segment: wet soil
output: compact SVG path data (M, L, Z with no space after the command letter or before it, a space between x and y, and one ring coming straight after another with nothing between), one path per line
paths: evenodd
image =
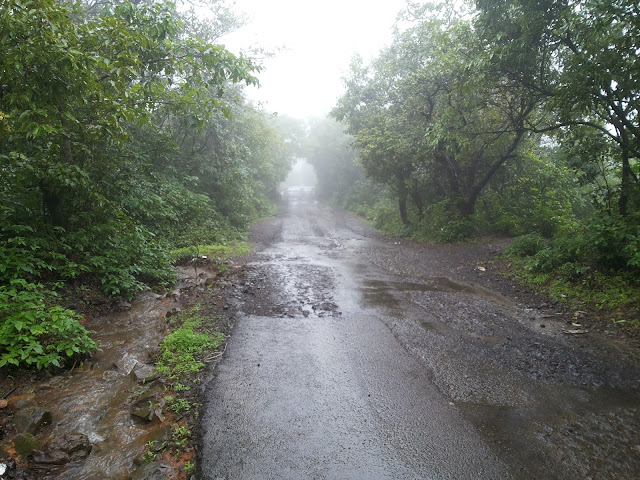
M385 237L350 215L318 203L304 191L288 191L279 216L255 226L256 253L246 267L244 282L233 286L228 298L240 316L226 355L207 384L200 450L201 478L523 478L567 479L580 478L638 478L640 474L640 376L638 348L635 343L591 319L588 312L578 312L583 329L572 327L577 312L520 287L496 269L491 261L508 242L497 238L474 245L425 245Z
M193 415L172 413L165 403L165 396L172 394L166 380L154 373L153 367L160 350L160 343L170 330L172 314L188 308L195 300L201 303L201 314L210 319L209 327L227 334L231 326L219 312L223 312L225 301L218 290L238 275L235 265L225 265L226 273L221 275L218 265L203 263L198 267L178 267L179 283L170 291L160 294L149 291L140 294L130 303L123 301L109 301L93 294L94 308L87 308L85 300L77 304L85 312L85 324L101 347L91 358L76 363L70 371L51 372L4 371L0 373L0 398L8 398L8 405L0 404L0 464L7 470L0 478L36 479L100 479L121 480L154 478L187 479L186 464L193 461L193 447L188 441L178 450L170 447L175 428L193 428ZM24 435L17 420L23 412L47 412L47 422L27 424L24 428L35 442L33 452L20 452L16 445ZM78 447L68 442L77 438L82 438L84 451L82 455L73 454ZM193 403L198 402L196 386L192 392L182 392L183 397ZM217 275L216 282L206 280Z

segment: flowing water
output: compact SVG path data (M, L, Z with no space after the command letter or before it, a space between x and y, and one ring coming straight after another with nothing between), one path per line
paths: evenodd
M71 465L69 469L44 478L72 479L76 480L101 478L114 480L125 479L134 468L134 459L145 453L147 437L158 427L133 418L130 412L131 403L146 387L138 383L131 373L136 365L151 362L167 326L165 315L175 304L172 299L146 292L135 298L130 311L111 314L92 321L87 327L98 331L93 337L100 342L101 350L90 359L67 375L56 377L36 390L36 395L40 407L53 413L53 423L42 438L45 445L68 432L75 432L87 435L93 446L92 452L86 460Z

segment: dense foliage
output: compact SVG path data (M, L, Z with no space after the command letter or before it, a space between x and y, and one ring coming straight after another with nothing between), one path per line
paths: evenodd
M393 42L368 64L356 57L344 81L346 89L331 115L344 124L358 155L337 168L321 156L327 145L315 146L314 154L322 169L338 172L361 167L364 178L342 186L333 178L320 175L321 188L341 188L340 197L350 199L346 206L373 220L378 227L403 234L451 241L489 232L525 237L511 250L527 257L526 268L548 281L575 282L603 289L607 278L624 278L628 285L635 285L640 274L640 148L638 54L640 34L640 13L637 2L626 0L529 1L525 0L478 0L472 3L407 4L396 25Z
M203 243L225 242L241 236L250 221L270 211L277 186L290 166L290 155L268 116L245 101L240 84L256 84L258 68L249 58L237 56L214 42L219 35L237 26L227 10L213 23L198 22L192 12L181 12L169 1L120 1L79 3L51 0L1 0L0 5L0 271L0 316L3 327L2 363L48 366L62 364L59 357L42 360L65 320L65 331L78 342L59 351L70 357L96 348L85 338L77 314L55 307L55 291L81 283L99 286L105 294L131 297L147 284L169 284L175 279L169 256L170 249ZM27 317L40 326L51 325L44 330L24 322ZM16 357L17 341L23 348Z

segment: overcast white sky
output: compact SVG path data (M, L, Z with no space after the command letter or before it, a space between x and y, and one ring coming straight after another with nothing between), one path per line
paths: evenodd
M379 49L390 42L392 26L398 13L404 4L404 0L317 0L313 2L302 0L236 0L236 10L248 13L251 22L245 27L223 38L222 42L233 52L237 52L242 48L258 45L271 49L284 45L287 50L265 61L265 69L260 75L261 89L248 91L250 98L261 102L266 110L299 118L325 115L334 105L343 90L341 78L346 72L350 61L355 53L359 53L366 59L375 55Z

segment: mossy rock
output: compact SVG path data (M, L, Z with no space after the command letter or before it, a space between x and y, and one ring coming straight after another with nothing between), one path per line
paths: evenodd
M29 433L22 433L17 435L13 438L13 442L16 453L19 454L23 459L29 456L36 450L41 450L41 443L38 438L33 435Z

